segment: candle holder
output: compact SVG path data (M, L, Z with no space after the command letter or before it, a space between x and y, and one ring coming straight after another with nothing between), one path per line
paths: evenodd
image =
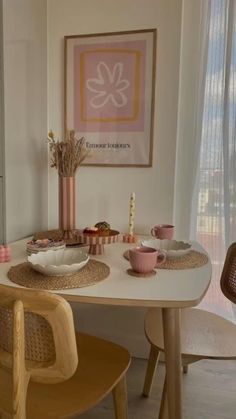
M139 237L138 236L134 234L134 227L135 209L135 194L133 191L130 196L129 218L129 233L123 235L123 242L128 243L137 243L139 239Z
M11 249L9 245L0 245L0 263L9 262L11 259Z

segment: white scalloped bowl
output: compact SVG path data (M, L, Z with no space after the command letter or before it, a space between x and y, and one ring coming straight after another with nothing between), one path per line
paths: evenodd
M191 243L182 241L172 240L167 240L151 239L149 240L143 240L141 243L142 246L146 246L155 248L156 249L160 249L165 251L167 256L167 258L178 258L183 256L189 253L192 247Z
M59 250L50 250L42 252L28 256L28 261L33 269L45 275L52 276L57 276L70 275L76 272L85 266L89 260L89 256L81 251L77 249L63 249Z

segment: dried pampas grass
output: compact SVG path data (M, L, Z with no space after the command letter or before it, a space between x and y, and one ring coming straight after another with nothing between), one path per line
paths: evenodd
M73 130L69 130L66 135L66 139L63 141L55 140L54 132L50 131L48 135L48 141L51 154L51 167L55 167L58 171L59 176L64 177L70 177L74 176L76 171L83 161L88 156L89 152L86 148L84 138L77 139Z

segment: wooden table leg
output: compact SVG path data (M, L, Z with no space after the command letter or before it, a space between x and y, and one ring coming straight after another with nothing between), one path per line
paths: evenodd
M181 353L180 330L180 309L170 308L163 308L162 311L163 322L164 342L165 351L166 373L166 378L168 407L169 419L182 419L182 410L181 371Z

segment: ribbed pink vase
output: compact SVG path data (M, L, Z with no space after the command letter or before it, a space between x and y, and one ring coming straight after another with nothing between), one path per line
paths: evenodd
M75 216L75 177L63 177L59 176L59 227L63 232L63 238L73 238L73 232L75 229L75 225L76 221Z

